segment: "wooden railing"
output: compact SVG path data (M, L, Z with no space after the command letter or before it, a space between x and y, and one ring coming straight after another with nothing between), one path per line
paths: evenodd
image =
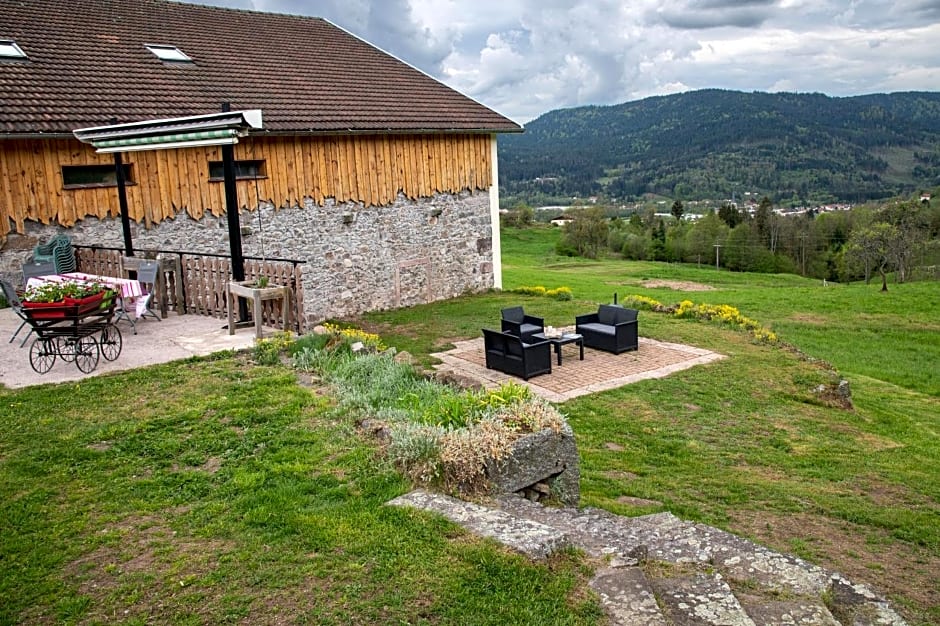
M176 312L204 315L224 319L228 316L226 290L231 277L231 260L229 256L165 250L135 251L135 258L159 258L173 260L165 264L164 280L156 296L158 304ZM254 280L262 276L267 277L270 283L284 285L291 289L290 307L285 307L282 301L266 301L263 308L263 325L283 328L286 315L291 329L300 334L306 331L303 313L303 296L301 288L301 261L286 259L261 259L245 257L245 280ZM75 246L79 272L110 276L125 276L123 249L92 246Z

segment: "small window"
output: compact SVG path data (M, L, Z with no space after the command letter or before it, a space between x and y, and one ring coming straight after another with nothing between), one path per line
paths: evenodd
M266 178L265 171L265 160L237 160L234 162L236 179L261 179ZM209 161L209 181L224 181L223 161Z
M117 185L117 173L114 165L84 165L78 166L62 165L63 186L67 189L106 187L112 187ZM123 164L126 184L134 184L132 177L132 164Z
M174 46L147 44L144 46L152 53L160 59L167 62L188 63L193 63L192 59L178 48Z
M11 59L24 59L28 58L21 48L13 41L11 40L0 39L0 58Z

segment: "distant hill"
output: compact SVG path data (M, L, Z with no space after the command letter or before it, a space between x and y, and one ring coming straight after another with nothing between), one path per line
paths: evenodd
M505 198L552 204L574 196L604 195L626 201L651 193L686 200L731 198L733 192L750 191L769 196L776 202L859 202L910 193L940 185L940 92L910 92L838 98L817 94L740 92L721 90L702 90L607 106L590 106L551 111L526 125L524 134L500 135L498 142L501 187Z

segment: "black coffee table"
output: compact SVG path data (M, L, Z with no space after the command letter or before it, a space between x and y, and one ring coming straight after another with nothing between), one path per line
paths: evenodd
M579 354L580 360L584 360L584 352L583 335L572 333L565 333L561 335L548 337L541 333L533 335L533 337L549 341L552 345L557 358L557 365L561 367L562 361L562 354L561 350L562 346L574 343L578 345L579 349Z

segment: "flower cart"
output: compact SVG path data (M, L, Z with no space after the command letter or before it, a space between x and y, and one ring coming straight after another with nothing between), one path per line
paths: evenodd
M50 370L58 357L67 362L74 362L79 370L85 373L93 371L98 365L100 355L111 362L118 357L122 348L122 339L120 331L112 322L115 306L115 293L99 284L65 283L48 283L27 290L23 298L23 311L27 322L37 335L30 347L30 364L35 372L42 374Z

